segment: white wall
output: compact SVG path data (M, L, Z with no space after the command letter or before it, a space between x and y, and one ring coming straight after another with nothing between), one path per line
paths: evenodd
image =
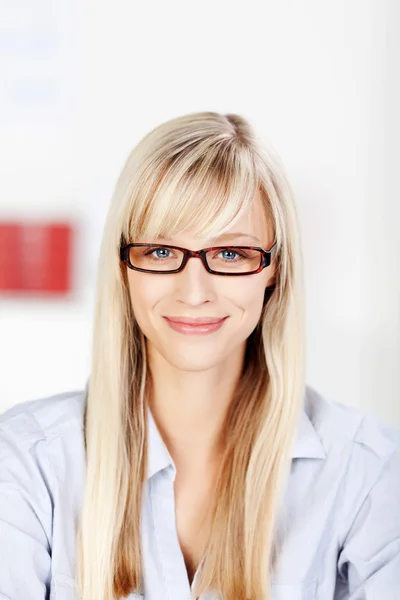
M77 260L76 291L69 301L52 302L0 300L0 408L34 397L84 386L89 370L93 289L100 236L113 186L128 152L148 130L168 118L197 110L237 111L250 119L263 137L275 146L282 158L296 193L303 235L307 293L308 381L323 393L339 401L368 409L400 426L399 386L398 257L395 222L399 185L396 177L394 124L398 118L392 96L399 67L399 19L395 22L396 0L366 0L246 2L159 2L135 3L130 0L68 2L59 0L60 12L54 14L52 24L62 40L57 51L58 85L62 96L51 119L36 116L29 125L17 114L0 142L0 159L8 168L0 180L0 216L51 214L75 217L81 225L81 257ZM40 0L44 12L56 3Z
M384 316L380 344L376 351L375 361L371 361L371 369L376 361L380 366L380 380L376 379L376 394L370 393L370 404L377 398L376 402L384 401L386 414L392 417L395 423L400 423L400 257L400 181L399 174L400 148L399 144L400 136L400 38L399 34L400 22L400 3L396 0L389 0L387 11L387 32L386 61L380 76L385 92L382 110L384 117L384 137L383 141L384 157L384 179L381 206L384 205L383 230L386 251L385 260L380 266L380 273L387 273L388 289L383 282L376 289L378 295L376 303L380 308L380 314ZM378 384L381 384L384 393L379 397Z

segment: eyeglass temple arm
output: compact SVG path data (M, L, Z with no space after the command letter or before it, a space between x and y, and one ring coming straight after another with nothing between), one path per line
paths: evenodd
M275 242L271 248L267 251L265 251L264 256L264 261L268 255L269 256L271 262L276 253L277 249L277 244L276 240Z

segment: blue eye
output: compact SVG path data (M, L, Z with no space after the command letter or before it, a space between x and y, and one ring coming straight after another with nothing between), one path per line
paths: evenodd
M239 254L235 251L229 250L225 250L221 251L222 254L226 253L230 253L231 255L234 254L232 255L237 255Z
M155 258L163 258L162 256L160 257L157 253L161 251L168 252L166 253L170 252L170 250L164 247L158 247L156 248L151 248L147 250L144 254L146 256L152 256Z
M162 251L167 252L169 252L169 250L165 248L158 248L153 252L157 253ZM158 257L160 256L158 255L157 255Z

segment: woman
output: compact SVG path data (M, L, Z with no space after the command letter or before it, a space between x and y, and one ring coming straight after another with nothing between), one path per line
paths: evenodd
M100 256L91 372L87 390L20 404L2 415L0 423L0 599L106 600L114 598L255 600L365 600L394 598L400 587L400 436L397 430L358 410L324 398L305 383L301 248L296 213L289 185L278 162L241 115L202 112L173 119L152 130L132 151L117 183L105 227Z

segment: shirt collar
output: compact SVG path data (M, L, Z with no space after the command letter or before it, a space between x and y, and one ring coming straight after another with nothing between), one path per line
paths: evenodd
M320 438L305 408L303 408L292 452L292 459L297 458L319 458L324 459L326 458L326 454Z
M147 410L148 417L147 422L148 444L148 467L147 478L149 479L158 472L166 468L171 466L175 476L176 468L158 429L153 416L149 407Z
M318 458L323 459L327 457L320 439L308 415L305 407L303 407L292 452L292 459L299 458ZM148 471L147 478L150 479L153 475L171 466L174 478L176 472L176 468L174 463L161 436L150 409L148 407L148 419L147 423L148 429L148 442L149 452Z

